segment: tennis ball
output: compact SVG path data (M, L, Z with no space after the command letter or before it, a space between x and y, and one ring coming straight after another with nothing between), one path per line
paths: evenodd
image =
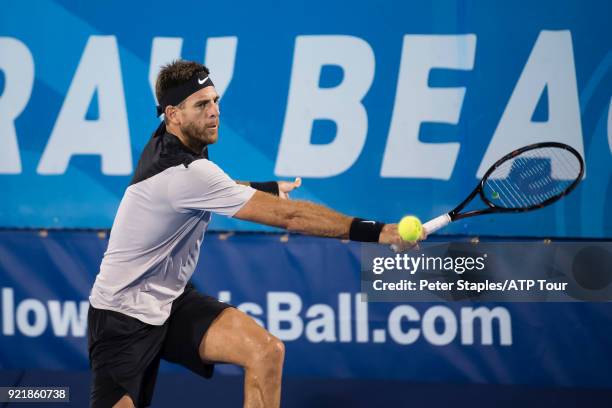
M420 221L417 217L408 215L410 216L404 216L400 221L398 225L398 231L401 238L405 241L415 241L421 237L422 231L422 225Z

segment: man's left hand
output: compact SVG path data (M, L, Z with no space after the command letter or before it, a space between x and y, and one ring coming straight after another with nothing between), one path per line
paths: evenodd
M296 189L300 186L302 181L300 177L297 177L293 182L287 181L278 181L279 193L279 197L283 199L289 199L289 193Z

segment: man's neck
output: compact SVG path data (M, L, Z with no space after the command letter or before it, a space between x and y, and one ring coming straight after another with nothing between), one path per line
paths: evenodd
M198 142L191 139L186 136L177 128L173 126L167 126L167 132L172 134L177 137L182 144L192 151L197 154L201 153L205 146Z

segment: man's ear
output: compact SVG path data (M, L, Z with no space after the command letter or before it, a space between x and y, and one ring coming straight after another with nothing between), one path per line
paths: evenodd
M168 105L170 106L166 106L164 113L165 117L165 119L168 123L177 124L179 120L178 116L179 114L178 109L174 106Z

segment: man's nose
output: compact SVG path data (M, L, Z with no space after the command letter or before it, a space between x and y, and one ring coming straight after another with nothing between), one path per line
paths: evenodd
M211 105L209 112L209 116L214 117L218 117L220 113L220 108L218 103L213 102Z

